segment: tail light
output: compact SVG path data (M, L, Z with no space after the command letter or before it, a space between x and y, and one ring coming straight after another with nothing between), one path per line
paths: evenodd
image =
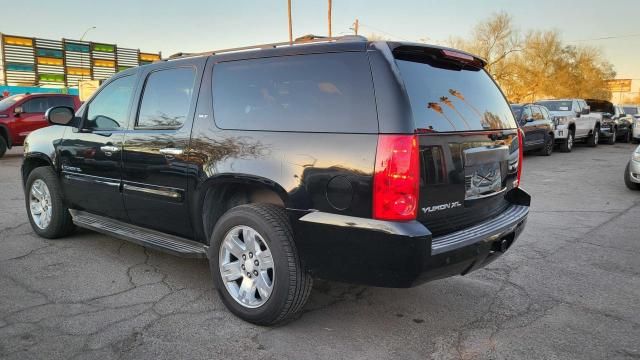
M523 144L524 134L523 130L519 128L518 131L518 161L517 178L515 186L518 187L520 184L523 166Z
M416 219L417 214L419 183L420 179L418 141L417 136L413 135L379 135L377 149L374 175L373 180L373 218L382 220L405 221Z

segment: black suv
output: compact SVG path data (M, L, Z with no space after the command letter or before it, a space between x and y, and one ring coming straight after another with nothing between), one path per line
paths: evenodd
M523 149L525 151L537 150L542 155L548 156L552 154L555 142L554 139L555 124L549 112L546 107L540 105L530 104L513 104L511 107L517 122L520 127L524 132Z
M587 104L591 107L591 112L602 117L600 131L600 138L605 140L610 144L614 144L618 140L628 143L632 141L632 137L634 120L634 116L630 114L626 114L622 106L616 105L606 100L586 99Z
M69 235L76 225L181 256L208 258L216 287L228 308L239 317L257 324L273 324L291 317L302 309L309 294L313 277L386 287L411 287L426 281L469 272L486 265L508 249L523 230L529 210L530 196L519 188L522 159L522 140L504 95L484 69L484 61L461 51L420 44L389 42L369 42L359 37L312 40L304 44L275 44L208 53L186 55L114 74L74 115L68 107L49 108L46 117L54 125L32 133L27 140L22 170L29 221L37 234L51 239Z

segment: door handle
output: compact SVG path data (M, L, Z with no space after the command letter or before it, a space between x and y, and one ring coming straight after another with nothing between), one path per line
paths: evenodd
M175 148L163 148L159 150L160 153L166 155L173 155L171 156L182 155L183 153L183 149Z
M109 156L114 152L118 151L119 149L119 147L111 145L104 145L106 146L101 146L100 149L102 151L106 154L105 155Z

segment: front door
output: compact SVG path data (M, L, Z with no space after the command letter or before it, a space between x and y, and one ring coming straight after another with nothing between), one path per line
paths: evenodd
M126 210L130 221L134 224L185 237L191 237L193 233L191 227L186 194L189 165L187 155L196 102L196 98L206 59L195 59L188 63L182 62L180 67L168 62L164 68L155 68L142 74L145 80L140 93L135 120L125 137L123 161L123 193Z
M44 114L48 107L47 98L44 96L39 96L31 98L20 105L22 112L16 115L16 138L15 140L17 144L21 144L29 133L33 131L48 125L46 120L44 118Z
M127 220L121 194L122 151L124 135L128 121L136 80L135 74L114 79L104 86L80 112L81 122L79 129L68 129L58 148L62 174L62 180L65 197L69 202L71 207L122 220Z

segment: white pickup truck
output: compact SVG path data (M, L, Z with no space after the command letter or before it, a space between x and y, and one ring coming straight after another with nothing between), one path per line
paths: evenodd
M560 145L560 150L564 152L571 152L575 141L585 141L589 146L593 147L597 146L599 138L599 132L601 121L601 116L597 114L592 114L589 107L584 99L555 99L551 100L540 100L535 103L544 106L548 109L556 125L555 136L555 142Z

